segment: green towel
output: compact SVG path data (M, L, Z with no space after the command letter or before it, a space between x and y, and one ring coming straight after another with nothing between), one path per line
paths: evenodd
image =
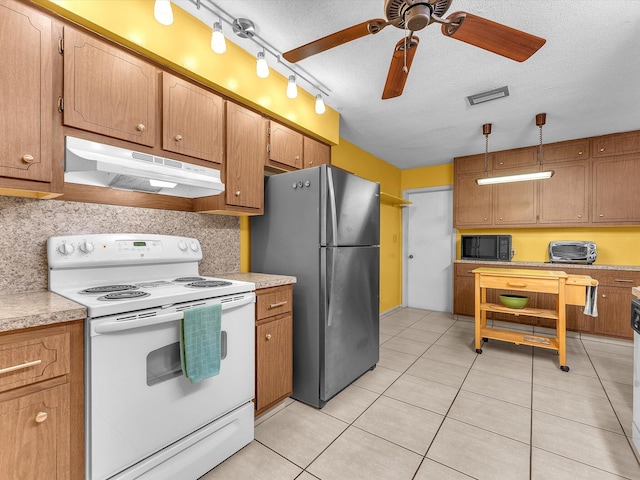
M180 350L183 373L193 383L198 383L206 378L218 375L220 370L221 352L221 304L217 304L185 310L183 319L180 323Z

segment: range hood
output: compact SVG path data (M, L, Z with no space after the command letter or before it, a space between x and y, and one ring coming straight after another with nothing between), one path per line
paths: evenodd
M195 198L216 195L224 191L224 185L221 181L219 170L152 155L94 142L66 135L65 141L64 182L88 185L190 198Z

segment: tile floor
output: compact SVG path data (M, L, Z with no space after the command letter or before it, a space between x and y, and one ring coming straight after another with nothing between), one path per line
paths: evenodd
M567 339L569 373L559 371L556 352L490 340L479 356L474 351L473 319L414 309L401 309L381 317L380 362L375 370L368 372L319 410L289 399L256 419L255 441L205 475L201 480L316 480L428 480L498 479L577 480L640 479L640 467L630 445L632 409L632 343L596 337L572 337Z

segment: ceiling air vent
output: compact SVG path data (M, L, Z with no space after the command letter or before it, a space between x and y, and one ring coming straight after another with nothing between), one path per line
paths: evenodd
M492 90L472 95L467 97L467 98L471 106L509 96L508 86L497 88Z

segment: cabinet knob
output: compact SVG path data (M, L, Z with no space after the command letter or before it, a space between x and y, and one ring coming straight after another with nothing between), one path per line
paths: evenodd
M602 146L599 150L600 152L604 152L605 150L604 146L603 148Z
M583 155L583 151L579 151L578 154L579 155Z
M41 423L47 420L48 416L48 413L46 412L40 412L36 414L35 420L37 423Z
M582 218L582 215L580 214L577 215L578 218Z
M267 341L271 339L271 334L267 334L266 333L265 338Z
M309 164L310 166L313 165L313 161L310 161Z
M484 217L483 220L484 221L486 222L488 220L487 217Z
M499 162L499 165L504 165L504 162Z
M300 158L300 156L298 155L296 155L295 159L297 162Z
M26 164L29 164L33 163L34 159L34 158L32 155L28 154L24 154L21 159L22 159L22 162Z
M235 192L235 196L240 196L241 194L241 193L239 190Z
M136 130L140 132L144 132L146 130L146 126L143 124L139 124L136 126Z
M503 217L501 217L498 219L502 221L503 219Z
M599 214L599 217L604 217L604 214Z
M179 141L178 142L182 140L184 138L179 134L174 137L175 141Z
M606 294L602 294L602 298L607 298Z

